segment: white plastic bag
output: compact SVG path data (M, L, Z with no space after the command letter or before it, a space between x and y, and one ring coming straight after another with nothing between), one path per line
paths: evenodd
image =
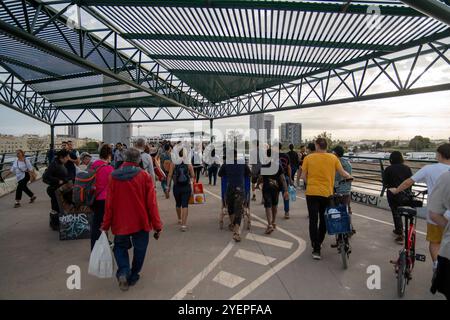
M106 233L103 231L100 237L96 242L92 251L90 257L88 272L91 275L101 278L111 278L113 275L113 260L109 243Z

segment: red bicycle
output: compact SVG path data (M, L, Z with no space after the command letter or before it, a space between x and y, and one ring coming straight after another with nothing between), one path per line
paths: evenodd
M397 275L397 293L400 298L404 296L407 284L412 280L412 273L414 266L416 260L423 262L426 260L426 256L415 252L416 234L417 212L417 207L422 207L424 197L427 193L427 190L418 192L415 196L416 199L421 193L422 197L422 201L417 200L413 200L409 206L398 207L398 214L405 219L404 231L405 235L404 248L399 252L399 256L396 262L391 261L391 263L395 264L395 271Z

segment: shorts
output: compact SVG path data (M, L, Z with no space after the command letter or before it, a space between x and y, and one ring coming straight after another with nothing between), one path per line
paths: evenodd
M428 242L435 243L441 243L442 238L443 236L444 228L440 226L428 223L427 226L427 234L426 239Z
M226 199L228 212L230 215L234 214L241 215L243 210L244 200L244 192L241 190L237 188L230 188L227 190L227 194Z
M189 200L190 196L192 192L191 187L190 185L186 186L180 186L174 185L173 189L173 193L176 203L176 207L179 208L188 208Z
M274 188L266 187L267 188L263 188L263 192L264 207L266 208L270 208L278 206L279 198L279 194L280 190L278 188Z

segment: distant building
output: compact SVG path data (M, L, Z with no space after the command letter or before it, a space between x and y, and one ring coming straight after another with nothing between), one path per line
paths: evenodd
M78 139L79 137L79 129L78 125L69 125L68 128L68 135L69 137Z
M258 114L252 115L250 117L250 130L254 131L254 132L250 132L253 134L255 132L258 134L258 137L250 136L251 140L259 139L259 130L264 129L267 131L267 138L269 142L272 138L276 138L277 137L273 137L274 131L273 133L274 127L274 116L269 114L264 114L260 113L262 114Z
M294 146L298 146L301 144L302 140L302 124L300 123L283 123L280 127L280 141L284 144L291 144L291 142Z

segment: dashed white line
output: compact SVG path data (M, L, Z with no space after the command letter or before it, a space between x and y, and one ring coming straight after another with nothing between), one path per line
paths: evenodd
M291 242L286 241L268 237L266 236L262 236L252 233L248 233L246 237L246 239L259 242L260 243L266 244L279 247L281 248L290 249L292 248L293 243Z
M225 286L229 288L233 288L235 287L244 281L246 279L241 277L225 271L221 271L214 277L213 281Z
M265 266L270 264L271 263L277 259L250 251L245 250L243 249L239 249L235 254L234 256L238 258L258 264Z

